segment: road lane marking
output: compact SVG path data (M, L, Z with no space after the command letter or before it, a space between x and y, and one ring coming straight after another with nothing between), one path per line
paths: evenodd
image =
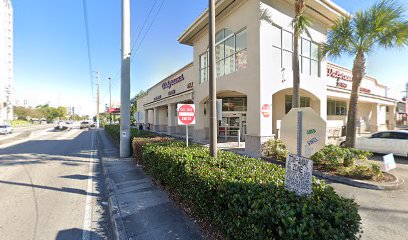
M90 153L90 157L88 175L88 179L87 192L85 209L84 220L82 239L83 240L89 240L91 239L92 217L92 203L93 205L92 197L90 194L93 190L93 180L92 176L94 168L93 169L94 165L93 163L94 159L94 131L92 131L92 136Z

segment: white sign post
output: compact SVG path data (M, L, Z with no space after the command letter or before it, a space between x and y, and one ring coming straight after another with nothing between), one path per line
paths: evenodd
M291 154L289 154L286 161L285 185L286 190L294 192L298 195L310 195L312 192L312 181L313 165L313 161L308 159Z
M179 125L186 125L186 145L188 148L188 125L194 125L195 123L195 105L193 104L177 104L178 122Z
M383 155L384 167L385 171L387 172L392 169L396 168L396 165L395 161L394 156L392 153L384 156Z

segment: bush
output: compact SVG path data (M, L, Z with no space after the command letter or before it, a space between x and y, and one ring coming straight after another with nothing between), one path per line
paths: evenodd
M273 158L277 160L285 160L289 153L289 152L284 144L280 139L276 140L275 139L271 139L262 144L262 155L268 157Z
M242 156L229 152L220 151L217 159L210 157L208 149L194 144L187 148L184 143L177 141L171 141L155 143L150 138L142 147L144 167L148 174L164 186L177 192L181 200L185 202L202 218L217 226L230 239L356 239L360 229L361 219L358 213L358 205L352 200L341 197L336 194L333 188L313 178L313 194L308 197L299 197L284 189L284 168L256 159Z
M372 153L352 148L343 148L338 146L332 145L327 145L322 149L311 157L315 164L324 166L324 167L332 170L337 169L342 166L347 167L351 167L355 165L356 160L365 160L372 155Z
M117 144L121 143L120 142L120 125L105 125L104 128L107 133L112 137L113 142L114 142ZM138 138L152 138L158 136L158 135L147 131L139 130L135 128L131 128L131 138L129 139Z

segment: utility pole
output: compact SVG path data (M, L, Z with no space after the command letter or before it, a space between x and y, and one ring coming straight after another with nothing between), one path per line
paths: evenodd
M112 111L111 96L111 77L109 77L109 91L110 95L109 102L109 114L110 124L112 124L112 116L111 109Z
M96 122L96 128L99 128L100 124L99 114L100 96L100 74L101 73L97 72L97 105Z
M120 122L120 158L130 157L130 56L131 52L130 47L130 0L122 0L122 51L121 74L121 106L120 113L121 117Z
M215 60L215 0L209 0L209 59L209 88L210 110L210 131L209 135L210 145L209 143L210 151L210 156L217 158L217 133L216 98L216 83Z

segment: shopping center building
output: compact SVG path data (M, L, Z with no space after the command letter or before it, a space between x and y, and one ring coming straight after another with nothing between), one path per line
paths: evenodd
M280 123L282 118L291 109L293 33L291 22L294 16L293 0L219 0L216 4L216 55L217 99L221 99L218 134L222 139L236 136L238 131L245 142L245 151L255 155L260 153L261 144L268 139L280 137ZM194 103L196 107L196 125L189 127L189 134L195 141L206 141L209 136L208 31L208 11L204 11L179 37L179 42L194 47L193 61L147 90L137 101L138 111L144 114L143 126L154 131L175 135L185 134L185 127L177 125L177 114L176 107L178 103ZM351 85L351 71L323 60L318 61L318 45L325 41L327 31L337 19L349 13L328 0L309 0L305 12L313 24L300 39L301 99L301 107L310 107L327 122L327 135L338 135L345 124ZM395 116L396 100L387 97L387 88L371 77L365 77L360 88L358 127L360 133L395 128ZM261 18L261 12L267 13L273 23L269 23ZM266 115L262 109L264 105L269 105L269 111Z

